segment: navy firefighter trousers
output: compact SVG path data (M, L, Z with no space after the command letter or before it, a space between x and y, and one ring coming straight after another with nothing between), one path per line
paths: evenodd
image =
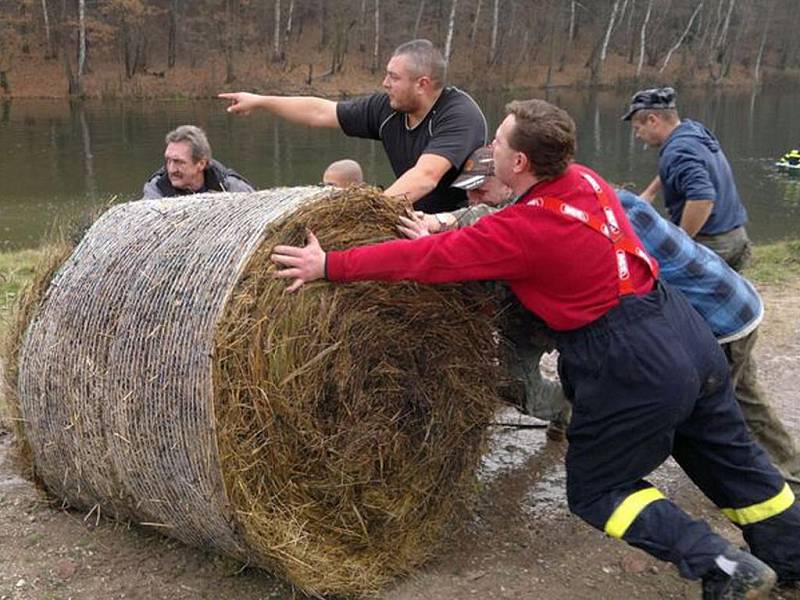
M558 334L559 370L565 390L573 405L573 416L568 432L569 445L566 458L567 492L570 510L597 528L678 567L683 576L695 580L710 571L729 543L717 534L704 521L693 519L644 478L672 455L691 479L742 531L752 553L771 566L782 581L800 580L800 506L763 449L751 440L733 393L726 359L710 329L679 292L661 283L649 295L624 297L619 305L595 322L577 331Z

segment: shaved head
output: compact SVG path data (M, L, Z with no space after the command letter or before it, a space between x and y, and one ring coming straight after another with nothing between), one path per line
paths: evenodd
M342 188L363 183L363 174L360 165L357 161L349 159L342 159L334 162L329 165L324 172L322 180L324 184Z

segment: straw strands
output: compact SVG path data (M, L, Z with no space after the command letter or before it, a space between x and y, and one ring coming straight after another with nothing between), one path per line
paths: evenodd
M38 477L52 493L77 507L153 525L173 537L276 571L310 594L368 595L429 557L471 496L488 423L494 411L497 350L487 294L478 286L421 286L411 283L338 285L318 281L291 295L272 274L269 252L276 243L301 243L310 228L328 250L390 238L402 205L367 189L284 188L243 195L220 194L126 204L112 208L93 226L38 299L19 347L16 387L19 414Z

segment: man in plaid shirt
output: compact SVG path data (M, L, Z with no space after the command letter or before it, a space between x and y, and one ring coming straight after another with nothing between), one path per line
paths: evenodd
M757 380L757 368L753 355L758 327L764 315L763 303L755 288L713 251L691 239L685 231L660 216L651 205L627 190L617 189L617 195L637 235L649 254L659 262L661 279L682 292L692 306L705 320L721 345L730 366L735 395L753 437L768 453L787 481L795 490L800 491L800 456L796 443L779 420ZM496 199L492 204L476 204L454 212L435 215L424 215L417 227L435 232L467 226L513 202L514 198ZM535 398L527 398L526 404L535 405L538 410L529 411L535 415L549 412L541 405L553 402L552 412L562 413L560 395L538 393ZM509 361L518 360L517 371L538 372L538 360L542 353L535 355L535 366L518 346L517 356L508 356ZM415 237L408 219L403 219L407 227L400 229L410 237ZM493 178L490 170L478 186Z
M629 191L617 190L618 197L636 233L649 253L660 264L660 277L673 287L679 289L708 324L720 343L729 362L736 397L752 435L764 448L787 480L796 489L800 489L800 458L794 441L778 419L757 380L757 368L752 354L757 336L757 330L764 313L763 302L752 285L727 265L715 252L695 242L680 228L663 218L646 202Z

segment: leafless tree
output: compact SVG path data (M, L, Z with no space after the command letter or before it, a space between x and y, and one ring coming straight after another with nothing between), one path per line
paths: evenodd
M445 74L449 66L449 61L451 52L453 36L455 24L455 18L458 0L452 0L451 9L448 24L447 33L444 51L445 69Z
M45 33L46 49L45 58L51 58L55 56L53 47L50 24L49 13L46 0L41 0L42 11L43 15L43 21Z
M285 31L287 44L291 36L292 31L294 10L295 4L294 0L290 0L289 5L286 24Z
M169 20L168 39L168 56L167 65L170 69L175 67L177 55L177 42L178 20L179 4L180 0L170 0Z
M651 16L654 0L648 0L648 3L646 11L640 31L640 52L636 72L636 76L639 77L641 73L644 61L646 45L646 33L648 24Z
M695 20L703 6L704 2L701 0L697 7L695 9L690 18L686 27L677 41L669 50L666 55L662 65L658 72L661 73L666 69L674 52L678 50L694 24Z
M497 59L497 39L499 15L499 0L494 0L494 5L492 25L491 40L487 64L494 64Z
M426 0L420 0L419 2L412 38L416 39L418 36L422 18L424 13L426 4Z
M274 63L282 60L283 56L281 50L281 0L274 0L274 27L273 40L272 59Z
M765 48L773 9L775 5L774 2L769 2L768 8L764 18L764 24L758 51L753 71L753 77L755 85L760 85L761 81L761 66Z
M475 39L476 39L479 22L482 5L482 0L477 0L476 8L474 16L473 21L469 39L470 43L474 43Z
M607 55L607 51L611 36L615 25L619 7L619 0L614 0L612 9L606 29L602 46L600 53L600 63L605 62Z
M79 37L78 50L78 65L77 72L79 89L81 86L82 78L86 71L86 60L87 56L86 47L86 13L85 0L78 0Z
M587 63L590 68L591 78L592 85L600 82L603 65L607 56L607 52L612 32L615 26L620 4L620 0L614 0L602 38L599 44L596 44L594 49Z
M576 13L576 0L571 0L570 5L570 18L569 23L568 34L567 38L570 43L574 40L575 35Z
M379 70L380 29L380 0L374 0L374 36L373 57L371 70L373 74Z
M225 83L230 85L235 79L235 50L238 45L239 25L238 27L239 13L239 0L225 0L226 13L225 36L225 54L226 74Z

